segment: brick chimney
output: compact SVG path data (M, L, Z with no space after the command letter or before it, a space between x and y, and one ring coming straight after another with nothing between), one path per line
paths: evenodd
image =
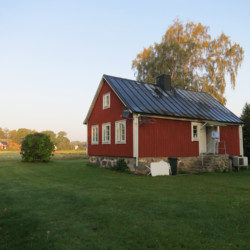
M160 87L162 90L166 91L170 91L172 87L171 86L171 76L166 74L163 74L159 76L156 79L156 85Z

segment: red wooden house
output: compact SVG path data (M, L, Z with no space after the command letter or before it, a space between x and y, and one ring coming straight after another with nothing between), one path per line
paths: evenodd
M7 147L7 142L3 141L0 141L0 150L3 149L5 149L6 151Z
M157 78L156 84L151 84L105 75L103 76L84 122L87 126L88 153L90 157L90 162L106 166L112 166L118 158L124 158L130 166L131 170L135 170L143 166L145 162L157 161L162 158L177 157L180 163L192 159L197 159L202 155L213 152L211 133L214 126L216 126L220 137L219 150L219 154L234 156L243 156L242 129L243 122L235 115L208 94L201 92L172 88L170 76L166 75L162 75Z

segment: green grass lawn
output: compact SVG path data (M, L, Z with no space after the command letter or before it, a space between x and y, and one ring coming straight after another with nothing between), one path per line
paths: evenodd
M249 249L250 243L250 170L232 173L226 173L191 175L180 175L169 177L159 177L137 176L89 166L86 160L74 160L62 161L58 160L47 164L13 162L0 162L0 249L117 249Z
M85 151L71 150L65 150L63 151L57 151L53 153L55 155L51 157L51 158L55 160L72 159L82 159L87 158L87 155ZM20 161L21 159L21 157L20 152L14 151L0 151L0 162L3 161Z

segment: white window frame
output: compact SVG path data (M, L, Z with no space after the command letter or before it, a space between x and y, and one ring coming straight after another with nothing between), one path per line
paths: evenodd
M110 101L111 103L110 98L110 93L107 93L103 95L103 109L111 108L110 107ZM107 104L107 97L109 101Z
M192 141L199 141L199 123L195 122L192 122L191 125L191 133ZM194 129L195 125L197 128L197 136L194 136Z
M120 121L116 121L115 124L115 143L118 144L126 144L126 120L122 120ZM124 139L120 138L122 137L121 131L122 132L120 129L120 125L123 125L124 127Z
M111 123L106 123L102 124L102 144L110 144L111 142ZM109 138L106 138L106 128L109 127Z
M92 125L91 128L91 144L99 144L99 126L97 125Z

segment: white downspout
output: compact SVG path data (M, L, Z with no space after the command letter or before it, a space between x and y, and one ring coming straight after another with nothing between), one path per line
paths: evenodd
M133 115L133 156L136 160L136 167L138 167L139 150L139 124L138 119L140 115L134 114Z
M88 156L88 123L85 125L87 126L87 130L86 141L86 153ZM91 132L92 132L92 131L91 130ZM98 132L99 134L99 131ZM98 137L98 139L99 139L99 138Z
M243 125L239 125L239 142L240 146L239 144L240 148L240 155L243 156L244 156L243 140L243 133L242 128L243 130Z

